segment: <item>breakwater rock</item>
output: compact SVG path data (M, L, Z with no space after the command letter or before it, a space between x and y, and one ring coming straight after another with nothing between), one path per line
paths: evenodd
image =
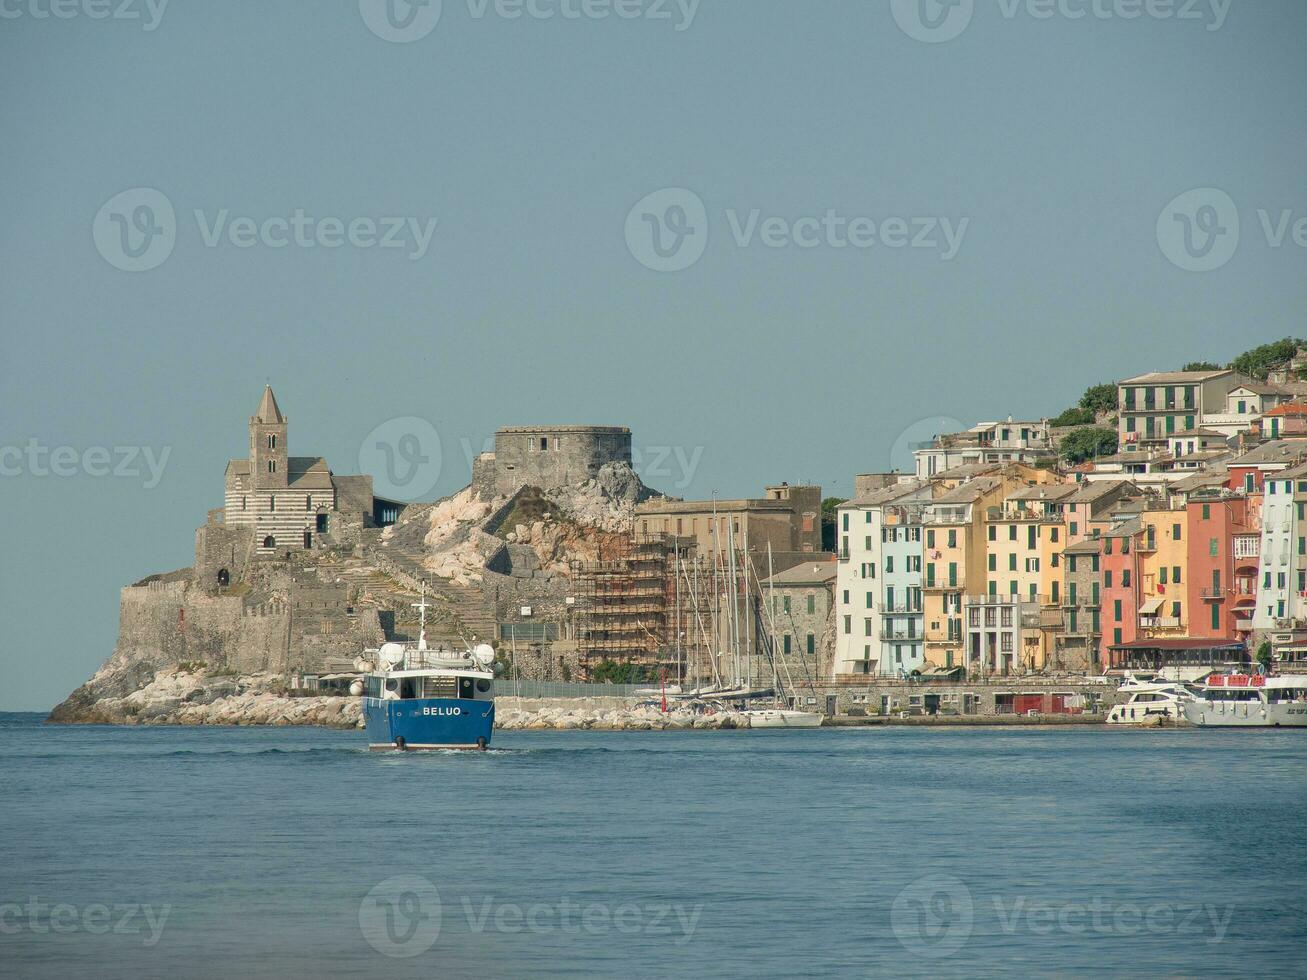
M58 706L47 720L57 723L148 725L310 725L338 728L356 728L361 724L361 700L350 696L290 697L284 693L284 683L279 677L267 674L227 675L175 666L157 670L146 684L113 697L101 689L95 698L84 701L72 698Z
M635 701L617 698L535 699L499 696L496 700L496 728L503 730L579 730L634 731L749 728L747 716L735 712L723 711L709 715L699 715L683 711L661 712L658 708L637 707Z

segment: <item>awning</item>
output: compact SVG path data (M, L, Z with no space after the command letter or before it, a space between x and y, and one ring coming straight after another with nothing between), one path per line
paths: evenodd
M1146 600L1139 609L1140 614L1149 616L1157 614L1163 604L1164 600L1160 598Z

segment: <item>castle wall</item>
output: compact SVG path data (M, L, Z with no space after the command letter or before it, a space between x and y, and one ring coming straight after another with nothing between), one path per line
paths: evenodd
M499 429L495 436L494 454L482 454L474 463L474 482L481 491L490 490L496 495L511 493L525 485L553 488L579 484L595 477L602 466L610 462L632 463L630 428L611 426L561 426L557 427L516 427Z
M158 665L201 661L214 668L243 673L265 671L284 673L293 670L315 672L334 667L331 661L354 660L365 647L376 647L384 638L376 609L349 611L343 587L329 586L293 590L293 602L270 602L248 607L240 596L211 595L182 581L156 582L122 589L120 603L120 625L117 652L131 657L145 656Z

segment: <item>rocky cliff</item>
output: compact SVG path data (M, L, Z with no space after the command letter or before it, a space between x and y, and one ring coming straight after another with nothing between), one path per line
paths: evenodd
M509 496L487 499L471 487L434 503L409 506L394 526L365 529L350 543L223 565L240 570L236 578L214 576L213 533L197 532L197 562L189 568L152 576L121 590L119 635L114 651L94 675L51 712L51 722L321 723L353 725L357 708L335 708L336 698L287 697L290 690L301 696L325 674L353 672L360 653L387 640L416 640L417 620L412 605L423 591L435 605L428 618L428 635L435 641L493 640L497 621L512 621L526 604L540 617L563 607L572 560L590 558L617 535L636 503L652 495L626 463L610 463L582 485L542 490L525 486Z

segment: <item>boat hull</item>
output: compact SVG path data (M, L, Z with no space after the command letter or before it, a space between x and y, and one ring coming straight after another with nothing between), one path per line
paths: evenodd
M393 750L480 749L488 747L493 733L494 701L452 698L392 700L365 698L364 706L365 727L370 750Z
M1185 718L1192 724L1202 727L1307 727L1307 704L1297 702L1263 703L1255 701L1210 701L1204 700L1184 705Z
M822 724L822 717L819 713L779 709L769 710L746 711L750 728L817 728Z
M1153 703L1146 705L1118 705L1112 708L1106 719L1106 724L1145 726L1184 720L1183 708L1179 703Z

